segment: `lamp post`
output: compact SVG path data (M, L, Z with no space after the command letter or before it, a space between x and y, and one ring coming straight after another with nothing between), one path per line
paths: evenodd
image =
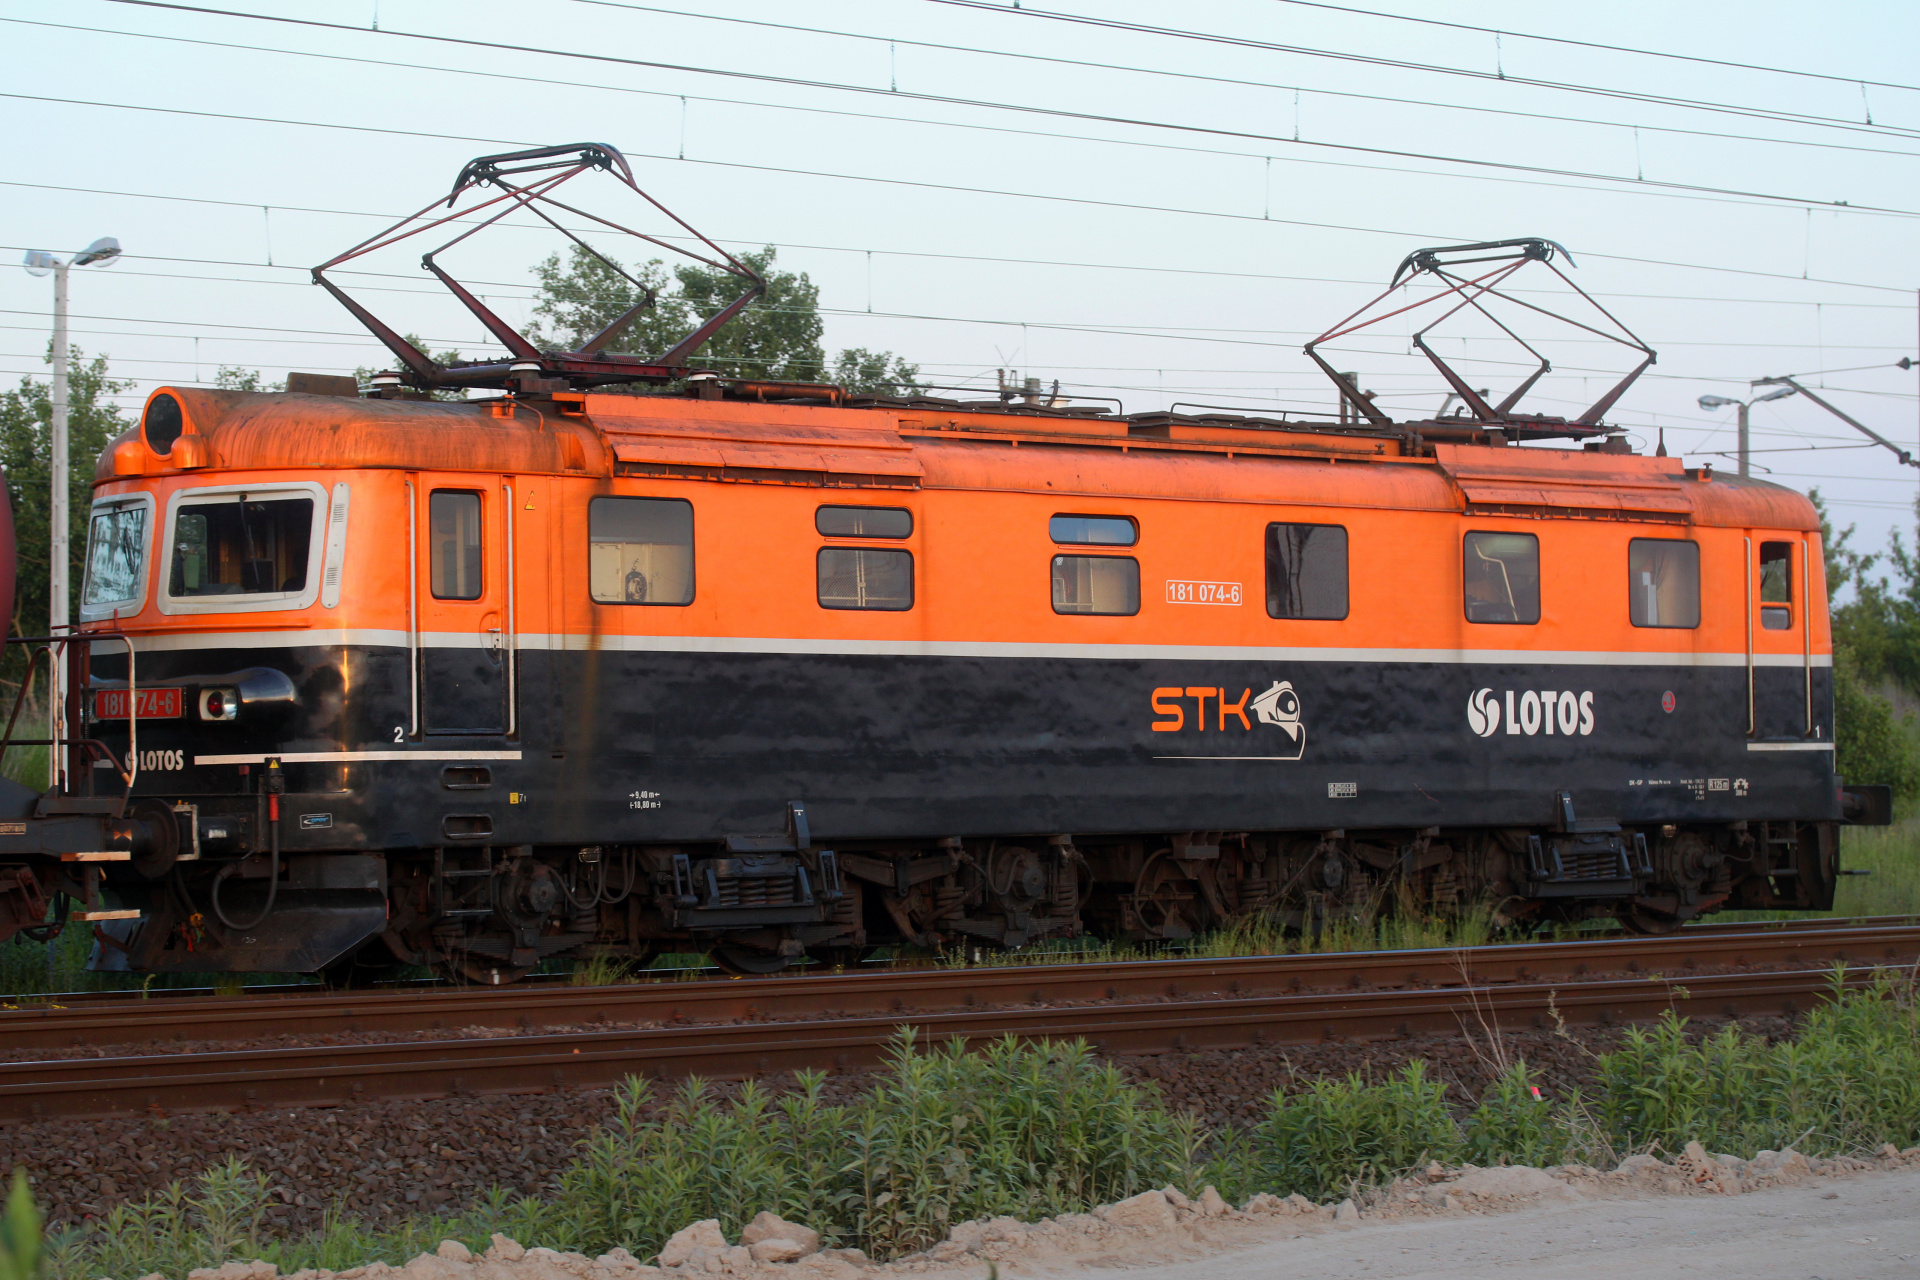
M22 262L29 274L39 277L54 275L53 378L50 399L50 540L49 635L58 636L69 627L69 389L67 322L69 269L73 266L110 265L123 252L117 239L104 236L64 262L51 253L30 249ZM61 737L67 665L64 650L56 650L52 697L55 739ZM57 777L57 760L52 767Z
M1737 407L1737 438L1738 474L1745 478L1749 473L1749 409L1752 404L1786 397L1795 394L1795 388L1788 387L1746 401L1710 394L1699 397L1698 404L1701 409L1710 410L1731 405Z

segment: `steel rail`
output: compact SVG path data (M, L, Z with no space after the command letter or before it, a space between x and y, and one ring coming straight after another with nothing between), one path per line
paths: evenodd
M1417 988L1582 980L1607 974L1684 973L1714 968L1805 967L1826 963L1887 964L1920 958L1920 923L1901 923L1781 930L1683 932L1677 935L1442 949L840 973L795 977L647 982L595 987L447 988L399 992L337 992L314 996L158 999L107 1007L32 1007L0 1012L0 1059L13 1052L131 1044L158 1040L229 1041L290 1035L405 1034L474 1028L479 1034L608 1023L711 1023L1019 1005L1216 997L1338 989Z
M133 988L105 990L0 994L0 1019L15 1009L6 1002L17 1001L20 1010L106 1008L122 1005L146 1007L154 1001L260 1000L270 998L293 998L309 1000L344 999L352 994L316 982L245 986L238 995L213 987L165 988L155 991ZM1920 925L1920 915L1879 916L1695 923L1668 937L1673 940L1733 933L1757 933ZM358 995L443 994L467 990L443 980L416 978L359 989ZM679 974L699 972L719 974L717 965L641 971L625 986L695 981ZM567 985L567 974L532 974L510 989L519 992ZM876 964L852 972L901 974L939 967L930 962L919 965ZM1633 940L1634 934L1594 931L1586 936L1556 939L1555 944L1590 941ZM781 981L822 976L828 971L820 967L801 967L777 976ZM1068 961L1037 958L1028 967L1052 967ZM1543 943L1498 943L1484 946L1547 945ZM1187 959L1170 950L1165 960ZM1069 956L1083 953L1055 951L1054 956ZM1353 955L1372 953L1355 953L1315 953ZM1020 965L992 966L1016 969Z
M1150 1003L1013 1008L405 1042L112 1058L89 1058L0 1065L0 1123L57 1117L122 1117L173 1112L348 1104L371 1097L423 1098L607 1086L629 1076L735 1078L806 1068L853 1070L880 1064L904 1026L915 1028L923 1045L1000 1039L1087 1039L1105 1054L1146 1054L1451 1033L1493 1026L1612 1025L1652 1020L1670 1009L1683 1015L1797 1014L1833 992L1835 976L1828 970L1597 980L1563 984L1533 981L1483 988L1400 989L1253 995Z

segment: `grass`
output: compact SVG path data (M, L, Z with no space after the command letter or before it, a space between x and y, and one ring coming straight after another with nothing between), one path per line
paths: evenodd
M1807 1015L1794 1039L1775 1043L1732 1027L1701 1038L1671 1015L1652 1028L1636 1028L1596 1063L1594 1095L1543 1099L1525 1062L1489 1063L1490 1080L1478 1100L1459 1096L1415 1063L1385 1080L1325 1079L1271 1098L1264 1115L1246 1131L1206 1131L1193 1116L1168 1112L1154 1089L1128 1083L1084 1045L996 1043L979 1052L922 1048L904 1031L870 1093L842 1106L825 1103L818 1073L780 1097L751 1082L724 1103L693 1079L656 1107L649 1083L631 1079L617 1091L617 1119L588 1138L550 1197L515 1199L497 1190L456 1216L419 1216L379 1230L335 1210L317 1232L277 1239L266 1228L273 1187L236 1160L49 1241L50 1280L184 1274L231 1258L273 1261L283 1271L401 1262L449 1237L478 1250L496 1230L528 1244L595 1254L620 1245L644 1259L686 1223L716 1217L729 1235L765 1208L820 1230L827 1243L893 1259L940 1241L954 1223L1004 1214L1027 1220L1083 1210L1166 1184L1192 1195L1212 1184L1236 1202L1261 1191L1327 1200L1358 1193L1435 1159L1447 1163L1610 1163L1633 1151L1678 1151L1690 1140L1743 1157L1792 1146L1810 1155L1853 1154L1920 1141L1920 1018L1912 982L1880 974L1869 987L1844 991L1838 970L1832 999Z
M1838 886L1833 913L1820 913L1838 916L1896 915L1920 914L1920 815L1910 813L1889 828L1842 828L1841 868L1868 871L1867 877L1843 877Z

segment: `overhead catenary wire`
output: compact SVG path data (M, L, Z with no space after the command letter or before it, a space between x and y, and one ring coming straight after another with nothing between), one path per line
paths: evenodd
M1755 64L1691 54L1685 54L1564 37L1494 28L1441 19L1385 12L1329 3L1324 0L1272 0L1276 3L1366 17L1588 49L1793 77L1814 79L1843 84L1920 92L1920 86L1795 68Z
M922 0L927 3L1032 20L1042 20L1269 52L1286 53L1387 68L1416 71L1481 81L1617 99L1701 111L1739 115L1894 136L1920 136L1920 130L1861 122L1840 117L1822 116L1583 84L1568 80L1543 80L1491 71L1286 44L1247 37L1197 31L981 0ZM117 3L158 5L159 0L111 0Z
M1771 137L1540 112L1257 81L1173 69L1093 62L1019 50L980 49L714 14L617 3L612 0L574 0L583 3L711 21L1047 63L1073 67L1309 94L1325 97L1687 137L1920 159L1920 151L1802 138ZM411 63L314 50L305 50L0 16L0 22L81 33L117 35L130 38L424 72L705 103L1023 134L1033 132L955 121L935 121L804 105L717 97L443 65ZM1087 139L1126 145L1165 145L1115 139ZM1076 137L1041 133L1036 136Z
M780 249L1095 270L1378 287L1379 280L1130 263L1104 263L904 249L809 244L754 237L718 240L723 244L772 246ZM251 211L264 208L276 211L394 221L397 214L143 192L0 180L0 186L147 200L202 204ZM1912 304L1815 299L1727 297L1681 294L1619 292L1597 289L1588 291L1596 298L1697 302L1740 306L1769 305L1912 311ZM166 261L256 268L307 274L309 268L284 264L130 254L128 260ZM1876 289L1905 294L1908 289L1798 276L1777 276L1770 273L1746 273L1810 284ZM418 279L419 275L359 270L355 275ZM543 231L538 225L524 228L502 223L507 229ZM1517 294L1554 292L1544 290L1510 289Z
M298 25L363 34L443 42L458 45L578 59L800 87L1091 122L1259 141L1273 145L1332 149L1493 169L1625 184L1624 190L1639 187L1776 201L1794 205L1893 216L1920 216L1920 212L1652 179L1576 171L1476 158L1454 157L1229 129L930 93L633 58L576 50L500 43L434 33L366 29L342 24L153 0L105 0L110 3ZM369 131L433 137L459 136L365 126ZM223 118L246 118L168 108L136 108ZM514 140L461 138L465 140L517 145L535 145ZM967 0L932 0L939 3L963 3Z
M217 47L347 61L459 75L470 75L597 90L715 104L1036 138L1271 163L1273 157L1260 152L1224 150L1142 139L1106 137L986 124L781 103L683 94L621 86L597 85L451 67L436 67L353 58L342 55L212 42L0 17L0 22L211 45ZM1798 198L1720 193L1616 175L1600 175L1601 183L1548 181L1543 178L1458 173L1301 156L1281 157L1292 163L1349 170L1615 194L1768 208L1781 207L1782 201L1797 205ZM1441 162L1471 165L1483 162L1293 138L1281 140L1293 145L1379 152L1386 155L1430 158ZM1920 216L1920 211L1887 210L1844 202L1829 202L1820 206L1838 211L1895 216ZM1920 159L1920 152L1849 148L1875 154ZM1698 136L1725 140L1733 135L1698 132ZM1569 177L1594 177L1567 170ZM674 158L685 160L684 149Z
M1646 123L1636 123L1507 108L1257 80L1178 69L1095 61L1021 49L996 49L816 27L797 24L628 3L623 0L569 0L593 6L899 46L1051 64L1079 69L1108 71L1353 100L1617 129L1779 145L1864 151L1870 153L1912 157L1916 152L1865 147L1819 140L1753 136Z
M968 185L766 165L630 151L628 156L746 171L1087 206L1270 225L1293 226L1387 236L1402 240L1458 240L1461 233L1426 232L1280 218L1221 210L1192 209L1049 193L1024 192ZM379 133L510 146L530 145L521 141L312 121L281 119L150 106L93 102L44 96L0 93L0 98L16 98L268 124ZM1904 294L1911 291L1899 286L1879 285L1697 263L1676 262L1588 250L1589 258L1732 274ZM258 208L257 202L243 207Z

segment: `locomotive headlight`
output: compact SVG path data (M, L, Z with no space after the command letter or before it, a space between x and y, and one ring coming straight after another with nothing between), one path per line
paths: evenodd
M202 721L231 721L236 718L240 702L236 688L212 688L202 690L199 696L199 714Z

